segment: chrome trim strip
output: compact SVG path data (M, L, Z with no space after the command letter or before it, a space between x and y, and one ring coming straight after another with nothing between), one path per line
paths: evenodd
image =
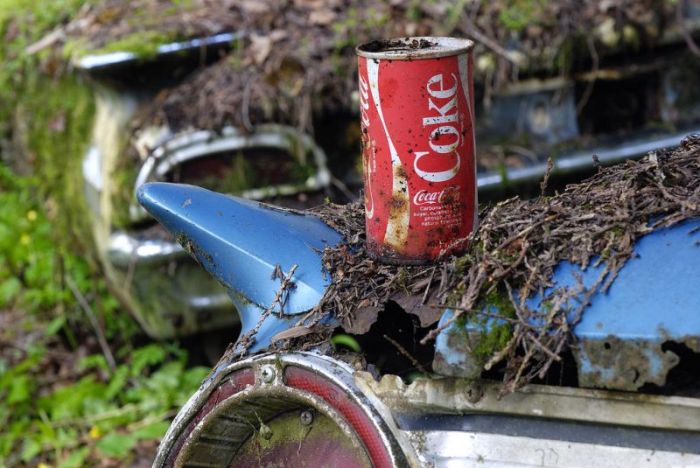
M355 378L366 393L371 392L395 413L491 414L502 414L643 428L700 432L700 399L687 397L667 396L541 385L529 385L507 396L500 397L501 383L487 381L483 382L452 378L420 379L407 386L398 376L386 375L378 382L367 372L357 372Z
M579 152L563 155L554 159L554 172L561 174L570 173L592 167L593 165L592 155L596 154L601 164L606 165L622 161L629 158L639 157L649 152L678 146L682 138L692 133L700 133L700 128L696 127L683 132L676 133L671 135L651 137L616 146L597 148L593 148ZM542 162L531 166L507 169L505 179L501 173L492 172L484 173L478 176L477 183L479 189L486 191L501 188L505 182L535 182L541 179L546 172L547 162Z
M192 309L200 311L213 310L231 309L233 305L232 301L228 294L224 293L214 294L207 296L191 296L187 298L188 307Z
M700 455L675 452L633 448L610 445L584 443L526 437L516 437L465 431L414 431L408 433L425 466L442 467L470 466L489 467L496 466L579 467L588 466L617 468L623 466L662 466L687 467L700 465Z
M111 262L119 267L126 268L135 263L150 265L164 263L179 258L187 257L186 253L179 244L168 240L150 239L140 239L122 231L115 231L110 235L108 243L107 254Z
M252 189L240 194L244 197L258 200L266 197L278 195L292 195L305 190L316 190L330 186L331 175L326 163L327 159L324 151L314 141L311 137L292 127L274 124L265 124L257 127L254 133L247 134L233 127L226 127L219 133L206 130L200 130L178 135L161 145L152 152L141 167L135 182L134 192L145 182L162 180L174 167L182 163L217 153L262 147L275 148L293 153L296 151L311 152L317 172L307 179L302 186L295 186L290 184ZM129 208L132 222L140 222L150 217L141 206L134 203Z

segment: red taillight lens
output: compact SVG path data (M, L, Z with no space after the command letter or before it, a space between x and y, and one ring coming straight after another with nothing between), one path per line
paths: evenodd
M344 417L357 434L365 446L374 467L392 467L391 456L387 450L386 443L375 426L366 414L350 397L347 393L326 379L310 371L294 366L287 366L284 372L286 386L296 388L319 396Z

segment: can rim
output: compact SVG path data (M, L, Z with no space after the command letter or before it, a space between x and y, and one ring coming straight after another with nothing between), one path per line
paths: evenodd
M391 60L414 60L429 59L459 55L470 52L475 45L473 41L465 38L430 36L413 36L411 37L403 37L390 39L385 42L392 47L384 50L371 50L377 48L381 42L377 40L358 45L354 50L358 56L372 59ZM426 41L431 45L422 45L420 41Z

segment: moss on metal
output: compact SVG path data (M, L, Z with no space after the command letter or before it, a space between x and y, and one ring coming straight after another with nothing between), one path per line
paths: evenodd
M639 161L630 161L600 170L593 178L568 186L563 192L530 200L508 199L480 212L480 226L470 237L471 244L465 255L448 259L436 265L399 267L383 265L368 258L364 249L364 212L360 205L326 207L321 213L324 220L344 234L349 244L326 249L323 262L334 279L312 319L317 324L323 314L332 312L344 320L356 313L358 302L380 307L398 294L409 294L424 298L425 306L413 313L420 315L433 306L454 311L451 317L434 326L421 341L425 343L444 331L457 340L470 339L469 346L477 360L488 358L483 367L487 370L500 363L505 364L504 391L510 391L538 376L542 377L572 342L571 330L584 313L587 300L574 300L580 292L575 288L549 288L554 269L563 260L584 268L601 264L603 269L595 284L586 289L586 297L605 291L634 252L634 242L642 236L700 215L700 177L700 136L688 136L674 152L654 152ZM542 292L542 306L531 310L525 299ZM472 340L475 329L479 339Z
M46 3L39 3L23 0L12 0L0 3L0 35L5 38L0 48L0 60L4 64L0 71L0 122L1 138L7 142L3 147L2 160L21 172L35 172L42 181L40 188L49 202L49 215L55 227L56 238L64 248L83 249L91 244L85 235L88 220L87 209L82 191L81 161L88 144L94 109L93 94L78 78L67 76L60 55L53 49L43 49L31 55L27 49L49 31L67 21L85 2L78 0L63 0Z

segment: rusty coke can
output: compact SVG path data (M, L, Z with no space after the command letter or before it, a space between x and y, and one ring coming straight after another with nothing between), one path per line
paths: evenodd
M457 253L466 247L466 238L476 228L477 200L474 130L473 68L472 61L473 42L465 39L441 37L416 37L384 41L375 41L357 47L363 149L367 250L372 257L391 263L404 264L422 264L448 254Z

